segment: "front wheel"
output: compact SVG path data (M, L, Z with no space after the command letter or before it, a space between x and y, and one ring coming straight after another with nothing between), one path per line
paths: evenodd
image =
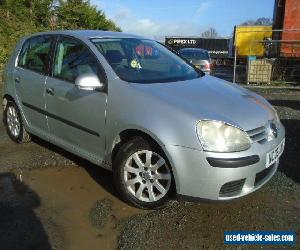
M162 153L160 153L152 147L146 141L139 137L124 144L118 152L114 164L114 179L116 188L122 199L138 207L151 209L163 206L168 200L172 182L172 175L170 167Z

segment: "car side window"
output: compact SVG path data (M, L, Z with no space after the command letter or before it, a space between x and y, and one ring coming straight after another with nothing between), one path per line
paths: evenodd
M94 55L90 52L88 48L81 43L73 39L69 38L62 38L57 45L55 56L53 71L53 76L67 81L74 82L77 77L83 74L88 73L92 73L97 74L101 82L105 81L104 73L100 68L97 60Z
M26 41L24 44L19 57L18 66L22 67L23 68L31 70L39 73L46 74L49 63L49 54L51 47L52 38L49 36L41 36L33 38L32 38Z

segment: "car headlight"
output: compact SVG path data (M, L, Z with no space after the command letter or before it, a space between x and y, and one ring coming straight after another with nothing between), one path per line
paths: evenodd
M247 134L242 130L238 128L220 121L206 120L202 120L197 123L197 133L200 141L205 151L220 152L234 152L246 150L251 147L251 140Z

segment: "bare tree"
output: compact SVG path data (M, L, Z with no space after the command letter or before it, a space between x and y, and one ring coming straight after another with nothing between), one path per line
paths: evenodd
M250 20L246 21L241 24L243 26L259 25L263 26L266 25L271 25L273 24L273 20L271 18L262 17L260 18L256 19L258 20Z
M215 28L209 28L208 30L204 31L201 35L201 37L208 38L215 38L219 37L219 35Z

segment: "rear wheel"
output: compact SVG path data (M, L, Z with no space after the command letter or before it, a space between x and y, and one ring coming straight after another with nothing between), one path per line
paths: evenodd
M120 195L123 200L141 208L147 208L149 209L158 208L165 204L169 197L172 181L172 175L171 170L163 154L158 152L154 147L150 146L148 142L139 137L132 140L124 144L119 151L114 162L114 177L115 185Z
M19 110L17 106L14 102L10 101L9 101L6 106L4 113L4 119L7 131L8 134L11 139L17 143L23 143L28 142L32 139L28 133L25 129L23 123L22 117Z

